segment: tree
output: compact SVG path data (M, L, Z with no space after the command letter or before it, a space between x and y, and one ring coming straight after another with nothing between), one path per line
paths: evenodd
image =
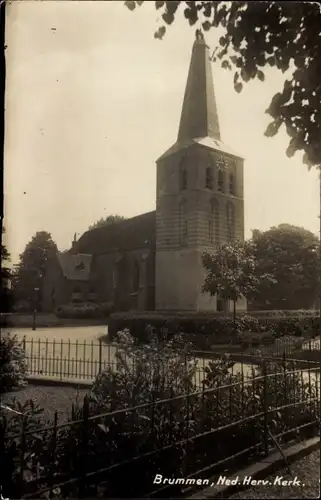
M244 298L254 293L261 280L273 280L272 276L267 274L259 276L256 271L255 246L251 241L236 241L236 242L224 244L216 249L212 254L206 253L203 256L203 265L207 273L203 288L203 292L208 292L211 296L218 295L225 301L231 300L233 303L233 316L234 328L236 325L236 301L244 296Z
M241 92L244 83L255 78L264 81L265 76L262 68L275 67L283 73L290 69L293 74L284 81L284 86L273 98L266 112L271 116L272 120L265 133L269 137L274 136L284 124L290 139L286 153L290 158L297 151L304 151L304 162L309 167L321 165L321 85L320 81L321 67L321 42L320 37L321 15L320 6L315 2L300 2L293 6L292 2L196 1L155 1L155 8L160 12L164 25L160 26L154 36L161 40L166 33L166 25L174 23L178 9L183 8L185 20L192 26L199 23L204 31L219 27L224 31L213 53L213 60L219 59L223 68L233 71L234 85L236 91ZM146 2L130 0L124 3L131 11Z
M3 280L7 280L10 276L11 275L9 266L7 265L9 264L11 259L10 254L7 249L6 245L3 244L3 238L5 233L5 229L6 228L2 227L2 240L0 246L1 267L1 283L3 283Z
M42 231L35 234L26 246L24 251L20 256L20 261L16 268L14 286L14 291L15 299L20 300L28 301L30 305L38 308L42 302L43 286L43 281L45 274L48 261L58 252L57 244L52 239L51 234L45 231Z
M318 297L319 241L316 235L305 229L287 224L282 224L263 232L253 230L253 240L255 250L256 268L257 277L265 273L275 275L276 282L263 281L259 282L253 295L258 308L279 309L288 309L309 308L314 305Z
M11 258L6 246L3 243L4 236L5 232L5 229L2 225L2 238L0 246L1 270L0 272L1 274L0 300L1 312L6 312L10 310L11 304L11 293L9 285L8 287L8 282L11 277L11 271L8 265L10 262Z
M117 223L122 221L126 218L120 215L110 215L104 218L101 218L96 222L93 224L89 226L89 230L105 226Z

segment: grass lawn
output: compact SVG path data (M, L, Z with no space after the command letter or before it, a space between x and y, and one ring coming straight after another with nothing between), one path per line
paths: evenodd
M77 399L81 401L84 396L88 393L88 389L81 388L79 389L69 387L30 385L25 388L1 395L1 403L10 407L10 403L14 398L22 404L31 399L35 402L34 403L44 409L44 416L45 420L53 420L54 412L58 410L58 422L62 422L67 420L68 416L71 412L72 403L76 403Z

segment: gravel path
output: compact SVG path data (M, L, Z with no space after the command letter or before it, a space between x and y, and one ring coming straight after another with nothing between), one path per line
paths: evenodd
M297 476L297 478L302 484L302 486L271 486L267 487L259 486L251 488L235 494L230 497L232 499L274 499L283 498L290 499L313 498L320 498L320 450L317 450L291 465L292 477L291 477L286 468L266 478L273 483L277 476L283 476L283 480L290 480Z

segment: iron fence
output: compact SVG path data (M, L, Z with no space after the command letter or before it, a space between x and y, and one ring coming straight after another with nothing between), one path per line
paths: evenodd
M66 379L71 379L90 382L94 380L99 373L109 368L115 371L119 368L119 364L116 353L120 351L120 347L115 344L106 344L101 340L98 342L85 342L57 340L28 339L23 338L23 347L26 353L29 375L33 375L57 378L61 380ZM198 355L189 357L190 361L197 360L197 365L194 377L194 381L196 385L201 386L205 371L213 359L213 353L202 352ZM244 373L245 378L253 377L253 370L246 364L241 361L231 367L231 372L233 375L236 371ZM134 360L127 356L126 362L129 367L134 368Z
M105 394L105 405L99 406L96 400L85 397L82 407L72 409L72 420L59 425L57 412L51 426L38 428L28 415L13 416L14 426L6 416L2 416L0 437L2 460L5 468L2 480L2 493L9 498L39 498L45 496L82 497L166 497L183 496L197 485L208 485L207 478L227 470L231 474L242 464L250 463L269 453L278 442L278 446L304 435L315 434L320 426L320 372L304 371L285 361L281 366L263 363L261 375L246 380L241 374L213 380L210 386L200 391L176 394L170 389L166 398L150 393L148 400L139 393L119 394L117 402L108 399L109 394ZM174 483L167 478L176 478Z
M98 374L108 368L116 370L118 365L117 354L120 348L116 343L106 343L102 340L87 342L64 340L34 338L28 339L24 337L22 342L26 355L29 375L59 378L60 380L67 379L81 380L90 382L94 380ZM230 355L235 364L230 369L230 374L241 373L247 378L253 378L253 364L259 362L261 354L265 357L282 358L291 354L298 344L285 338L272 346L266 346L255 345L241 352L231 351ZM200 386L204 377L204 373L210 362L224 354L226 349L212 351L197 351L192 359L197 360L197 366L195 374L195 383ZM303 351L312 351L320 348L320 340L307 340L301 347ZM129 365L133 364L133 360L128 357L127 361Z

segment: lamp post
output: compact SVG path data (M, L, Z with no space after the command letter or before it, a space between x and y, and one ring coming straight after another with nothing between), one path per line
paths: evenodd
M34 290L34 304L33 317L33 321L32 330L35 331L36 329L36 323L37 305L37 300L38 296L39 288L35 287Z

